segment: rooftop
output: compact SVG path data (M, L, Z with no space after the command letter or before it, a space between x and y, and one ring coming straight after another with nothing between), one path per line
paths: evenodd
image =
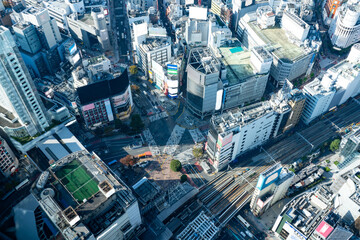
M251 21L253 22L248 22L249 25L265 43L267 45L271 45L272 51L275 56L280 59L288 60L289 61L293 61L305 55L308 51L306 48L297 46L296 44L290 42L284 30L276 26L271 28L264 29L260 29L257 25L256 21Z
M159 49L160 48L162 48L166 46L169 46L171 43L168 38L161 37L155 37L151 38L147 38L145 43L141 44L140 46L147 52Z
M227 69L226 79L228 80L230 86L239 83L243 82L247 79L256 75L254 72L254 68L251 66L250 61L251 51L244 51L241 47L241 43L237 41L231 44L225 45L219 48L221 54L223 59L223 62Z
M94 21L92 15L91 17L91 13L86 13L82 16L84 17L79 18L79 22L80 21L88 25L92 26L94 25Z
M206 47L201 47L199 48L195 48L191 50L188 62L188 64L198 71L203 73L206 74L210 74L214 73L219 72L220 68L220 63L219 61L213 53L210 48Z
M288 222L292 225L308 238L320 224L324 217L328 215L332 207L333 207L331 194L324 188L320 187L321 188L314 191L307 192L295 198L285 206L280 215L284 217L285 214L289 218Z

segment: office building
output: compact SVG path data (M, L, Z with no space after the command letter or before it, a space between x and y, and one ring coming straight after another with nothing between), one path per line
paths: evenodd
M251 210L255 216L260 216L268 209L277 202L283 198L287 196L287 193L293 178L295 174L294 173L283 168L279 162L264 172L260 174L257 184L251 199L250 206Z
M14 29L16 39L19 45L22 50L32 54L34 54L38 52L42 49L42 46L35 27L33 24L24 22L19 22L13 26L13 31Z
M267 83L272 62L272 56L266 49L260 46L258 47L254 47L251 51L243 50L238 40L233 40L232 43L223 44L219 49L222 62L225 67L225 71L222 71L221 75L221 79L223 86L223 97L219 103L222 107L222 111L230 108L240 106L258 101L263 97Z
M223 23L225 25L229 27L232 23L232 10L228 5L224 4L222 0L213 0L211 1L211 5L210 12L211 12L218 16L219 18Z
M360 40L360 2L356 0L350 0L340 6L336 11L335 17L331 23L328 31L329 37L333 46L341 49L349 47Z
M188 60L187 69L187 108L194 114L202 118L213 114L217 110L221 109L222 89L218 86L221 84L220 79L221 63L212 52L209 48L202 47L198 48L194 48L190 51Z
M83 60L83 64L87 71L89 78L92 82L95 82L99 80L104 73L111 73L112 71L111 63L109 59L103 55L99 55L88 59Z
M6 177L8 177L13 173L15 172L19 165L19 161L10 147L4 139L0 137L0 170L2 174Z
M24 134L24 129L21 127L16 127L12 131L8 131L8 134L12 136L19 136L14 132L20 131L22 136L29 134L29 135L33 136L44 131L49 125L45 109L37 92L32 79L20 55L20 53L10 32L7 28L0 26L0 75L2 76L0 79L0 104L6 111L10 112L18 119L20 124L26 127L27 134Z
M209 28L208 35L207 46L210 47L213 52L218 56L219 54L219 50L218 48L223 45L232 38L232 33L230 29L228 27L224 26L220 26L217 21L215 16L211 15L209 18Z
M78 106L81 112L86 125L89 128L100 126L102 124L106 124L114 120L114 116L118 119L124 119L129 117L132 111L133 103L127 71L124 71L120 76L116 76L112 79L94 83L78 88L77 91L79 98Z
M257 103L241 108L236 108L229 110L222 114L213 116L210 122L210 127L208 135L206 147L205 147L210 159L210 162L217 171L218 171L226 167L230 162L234 160L240 155L251 149L255 148L262 145L269 139L278 135L284 127L290 114L290 107L285 101L281 102L276 102L266 101L264 102Z
M251 49L255 46L265 46L268 51L272 54L273 60L270 74L275 85L280 86L284 84L286 79L291 81L296 78L304 74L309 75L313 66L315 57L321 45L320 37L317 35L316 31L309 31L308 26L302 19L291 13L286 13L281 22L281 28L275 25L274 27L268 28L263 28L269 25L270 27L273 20L268 20L270 23L265 24L263 20L259 18L273 14L271 10L267 8L267 11L263 11L261 15L259 15L255 12L251 12L246 14L240 19L237 32L244 46ZM307 32L312 33L307 35Z
M194 238L194 236L198 237L198 239L204 239L211 240L216 239L220 232L220 230L210 218L206 215L204 211L202 211L193 221L189 223L185 229L175 238L178 240L189 240Z
M138 49L139 55L139 64L141 69L142 69L146 76L152 77L152 71L151 73L152 66L152 62L153 60L162 65L171 60L172 60L171 49L171 40L168 38L160 38L157 37L153 38L147 38L145 42L141 44L140 45Z
M336 14L337 10L341 5L343 1L344 0L326 0L325 3L325 5L323 11L323 18L324 22L326 25L330 25L331 22L334 18Z
M95 153L89 153L85 149L68 155L57 162L41 174L31 192L49 220L59 232L60 237L67 240L80 239L132 239L136 228L142 223L138 203L136 199L132 194L130 189L119 179Z
M316 118L328 111L331 102L336 91L334 87L328 87L324 86L320 80L316 78L316 79L309 83L304 86L303 91L306 97L306 101L305 106L303 112L302 119L304 123L308 124Z
M179 61L174 61L167 63L169 64L161 65L156 62L157 61L152 60L152 73L153 79L152 79L156 86L160 89L170 98L177 98L179 93L180 81L180 73L179 69L181 69L181 65L182 59L176 59Z
M303 116L303 120L307 123L311 122L314 119L330 109L346 102L350 97L354 97L360 93L360 70L359 66L360 60L360 44L355 44L352 48L347 58L327 70L327 72L323 75L322 79L316 79L304 86L303 91L307 98Z
M188 18L188 19L185 26L185 40L188 45L193 46L207 46L208 42L209 20L208 22L207 17L204 19L198 19Z
M36 27L38 32L40 41L42 46L46 49L51 49L63 40L62 39L55 19L51 19L47 9L30 7L21 12L22 20L25 22L30 23Z

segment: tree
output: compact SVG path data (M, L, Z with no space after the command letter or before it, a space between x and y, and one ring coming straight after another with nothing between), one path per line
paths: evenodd
M187 181L187 175L183 174L180 178L180 182L182 183Z
M203 149L199 147L194 147L192 152L194 157L197 159L201 157L202 157L203 153Z
M336 139L332 141L330 145L330 150L333 152L337 151L339 149L340 143L340 139Z
M170 169L175 172L179 172L182 168L181 162L178 160L173 159L170 163Z
M133 114L131 118L131 121L130 126L134 132L138 132L142 131L144 127L144 123L143 123L141 118L139 114Z
M127 124L123 123L120 119L115 119L115 128L120 130L123 133L128 134L130 132L130 128Z
M126 156L121 159L120 160L121 163L126 166L134 166L136 164L136 160L132 155L128 155Z
M133 65L129 67L130 74L133 75L137 74L138 73L138 69L136 65Z

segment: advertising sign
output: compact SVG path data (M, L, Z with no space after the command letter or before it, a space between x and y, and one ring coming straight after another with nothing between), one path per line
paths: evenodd
M77 48L75 42L73 45L69 47L69 51L70 55L72 55L76 52Z
M168 74L170 74L177 75L177 71L178 71L177 65L168 64L167 67Z
M124 94L112 97L113 106L116 107L123 105L128 101L129 97L129 89L127 89Z
M87 105L86 105L82 107L83 112L84 111L87 111L95 108L94 104L92 103Z
M272 173L267 175L267 177L262 174L260 174L258 182L256 188L258 188L260 190L264 189L276 181L280 176L280 175L282 168L278 168L277 170Z

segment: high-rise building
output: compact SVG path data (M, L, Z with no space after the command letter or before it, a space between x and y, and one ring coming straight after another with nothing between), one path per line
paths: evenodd
M0 26L0 105L8 111L12 112L19 120L21 124L26 127L28 134L33 135L44 131L49 125L45 110L31 77L20 55L20 53L10 32L7 28Z
M294 177L294 173L285 169L284 170L279 162L264 172L260 174L259 178L250 203L250 207L255 216L260 216L268 209L278 201L285 197L287 192Z
M222 114L213 116L210 122L210 127L208 135L206 147L205 147L211 161L210 162L214 167L218 171L224 168L237 157L249 150L262 145L269 139L278 135L282 130L290 114L290 106L285 102L276 102L267 101L263 102L257 103L241 108L234 108Z
M19 164L18 160L13 152L7 143L4 139L0 137L0 170L2 174L6 177L10 176L17 168Z
M13 26L13 29L15 33L16 39L21 49L29 53L34 54L38 52L42 49L42 46L36 30L35 26L30 23L23 22L19 22Z
M189 110L196 115L203 118L205 116L212 115L215 111L217 107L217 111L221 108L221 104L218 106L216 106L217 99L222 99L222 88L221 91L218 85L221 84L220 79L221 64L220 62L213 53L210 48L206 47L207 48L202 47L198 48L195 48L191 50L189 55L187 69L187 105ZM220 94L218 94L218 90L220 90ZM218 102L222 103L220 100Z
M47 9L30 7L21 12L21 15L24 22L30 23L36 27L38 32L40 41L42 46L46 49L51 49L63 40L62 39L55 19L51 19Z
M306 97L306 101L302 117L302 119L307 125L316 118L327 111L328 111L331 102L336 91L334 87L326 87L322 84L320 80L316 78L316 79L309 83L304 86L303 91Z
M331 23L328 32L331 42L335 47L341 48L345 48L349 47L360 40L360 2L356 0L350 0L343 4L338 8L336 12L335 17Z
M128 118L132 111L133 104L127 70L121 74L121 75L111 79L93 83L76 89L79 96L79 102L78 106L85 121L85 123L88 128L95 127L101 124L106 124L114 120L114 116L118 119Z
M154 37L156 38L147 38L145 42L141 44L138 48L139 58L139 64L146 76L148 76L152 77L152 71L151 73L152 64L152 60L153 60L162 65L171 60L171 40L168 38L160 38Z

